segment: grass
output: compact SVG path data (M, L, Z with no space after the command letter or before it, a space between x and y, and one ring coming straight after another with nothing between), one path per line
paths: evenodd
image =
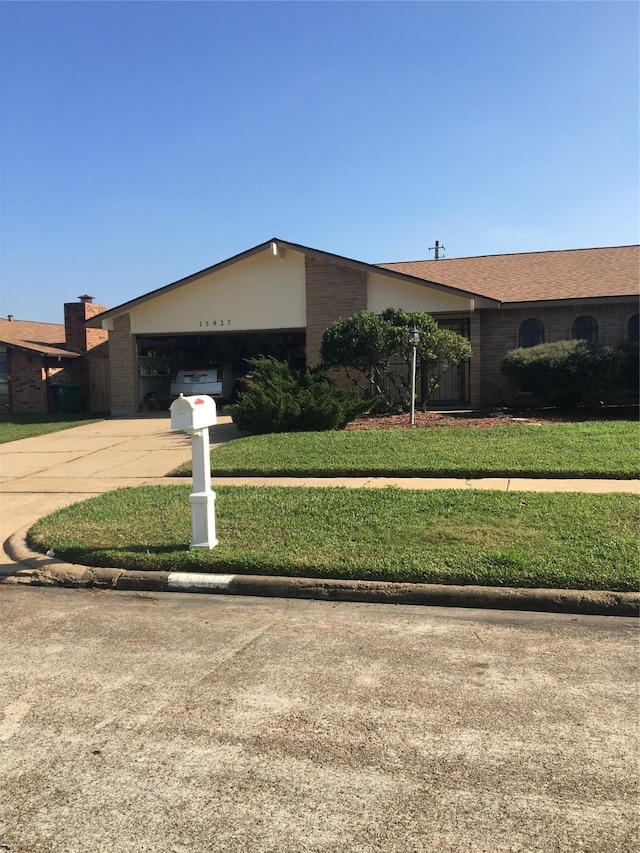
M438 429L339 431L252 436L235 440L212 451L212 472L216 475L243 476L444 476L459 477L516 476L546 478L598 478L627 479L637 477L640 461L638 424L634 421L581 421L539 426L517 424L478 429L442 428ZM174 476L187 476L191 474L190 462L173 471Z
M1 413L0 418L0 443L4 443L46 434L104 420L104 416L88 415L56 415L33 413Z
M213 551L189 550L190 524L188 485L121 489L60 510L39 521L27 534L30 545L43 552L52 547L58 557L88 565L150 570L221 572L391 581L589 589L636 590L640 584L638 553L638 502L636 496L623 494L525 493L469 490L418 491L329 488L227 487L217 489L217 533L220 543Z

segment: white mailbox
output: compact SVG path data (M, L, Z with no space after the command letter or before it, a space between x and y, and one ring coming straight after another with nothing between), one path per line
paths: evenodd
M179 430L199 430L215 425L217 421L216 404L212 397L205 395L185 396L181 394L170 406L171 418L171 428Z
M171 404L171 427L175 430L185 430L191 435L193 478L193 490L190 495L192 538L190 548L202 548L211 549L218 544L215 532L215 494L211 489L211 481L209 439L209 427L216 424L216 406L213 398L207 395L185 396L180 393L180 397Z

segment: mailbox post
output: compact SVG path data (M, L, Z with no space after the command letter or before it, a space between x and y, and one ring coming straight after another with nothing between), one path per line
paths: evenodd
M215 401L207 395L185 396L181 394L171 405L171 428L175 430L184 430L191 436L192 446L193 489L190 495L192 538L190 549L203 548L211 549L218 544L215 532L215 494L211 489L209 440L209 427L215 425L217 421Z

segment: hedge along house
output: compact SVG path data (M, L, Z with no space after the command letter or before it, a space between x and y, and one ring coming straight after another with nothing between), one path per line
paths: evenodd
M519 402L500 372L500 364L508 349L579 336L616 344L638 333L639 246L502 255L373 265L274 238L220 263L90 318L86 325L109 331L112 415L124 415L169 402L170 377L179 369L231 365L237 376L247 368L244 359L259 355L271 355L298 363L317 364L323 332L332 321L364 309L379 313L388 307L431 313L439 323L469 337L474 351L470 362L448 372L429 404L478 407Z
M81 296L78 302L64 304L64 325L14 319L12 315L0 319L0 411L44 413L89 411L104 412L109 410L108 376L108 346L107 333L101 330L87 328L85 322L89 317L105 311L105 306L93 304L91 296Z

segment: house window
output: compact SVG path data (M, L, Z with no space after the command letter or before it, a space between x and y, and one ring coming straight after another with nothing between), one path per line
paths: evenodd
M545 334L543 324L539 319L531 318L524 321L519 328L519 347L523 348L535 346L545 342Z
M598 342L598 325L595 319L587 315L583 315L576 318L572 325L572 338L583 340L594 343Z
M629 342L638 342L640 339L640 314L637 313L631 317L628 323L627 334L627 338Z

